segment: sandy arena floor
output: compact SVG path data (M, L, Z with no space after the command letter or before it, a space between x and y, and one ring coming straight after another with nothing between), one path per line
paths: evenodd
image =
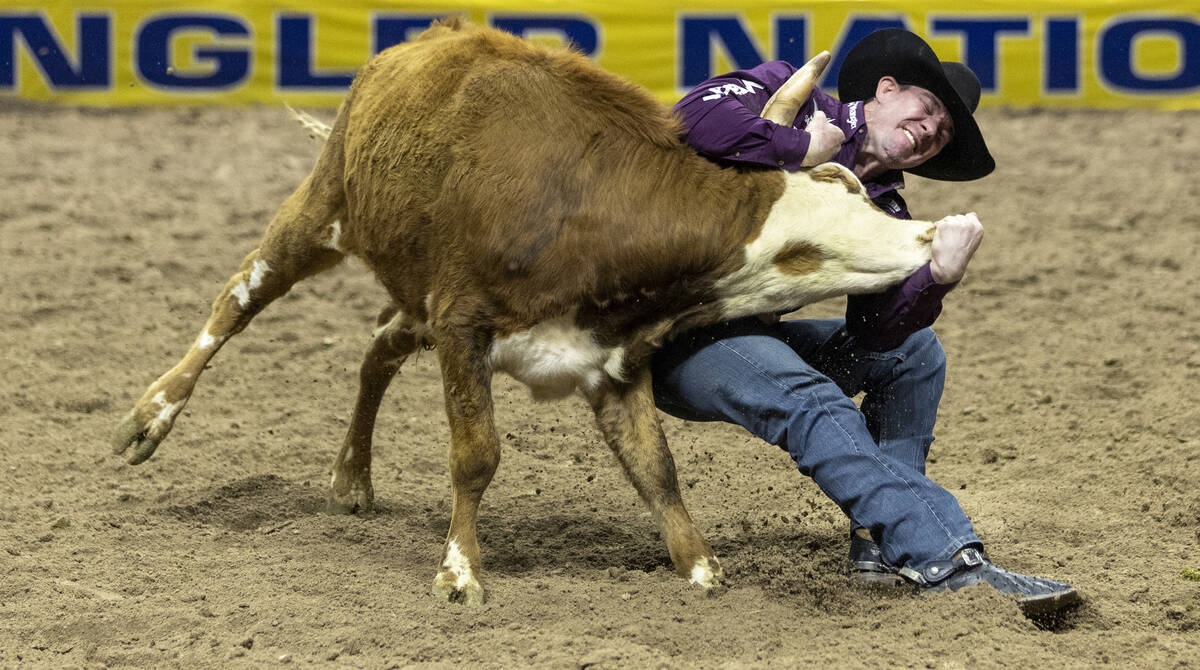
M377 427L374 478L379 512L364 518L322 514L329 462L346 428L360 357L384 294L360 266L347 265L301 284L222 350L168 439L150 462L135 468L109 453L110 433L146 385L177 360L206 320L210 301L256 241L275 207L306 174L319 148L278 109L88 111L7 103L0 106L0 352L0 667L258 667L279 663L340 667L845 667L1194 667L1200 664L1200 585L1180 573L1200 567L1200 265L1199 114L1141 112L982 112L981 120L1000 167L978 183L948 184L912 179L905 195L919 217L978 210L988 234L967 281L951 295L936 327L950 358L950 374L929 473L958 496L998 564L1075 583L1089 602L1058 631L1037 629L1010 600L982 590L924 597L861 590L837 571L845 551L845 520L783 453L730 426L665 421L690 510L724 562L735 586L721 598L708 598L672 575L664 543L600 438L582 401L537 405L505 378L495 385L504 461L484 500L481 530L490 600L478 609L449 606L428 593L450 516L445 424L435 353L409 362L389 392ZM800 315L837 315L842 300L807 308Z

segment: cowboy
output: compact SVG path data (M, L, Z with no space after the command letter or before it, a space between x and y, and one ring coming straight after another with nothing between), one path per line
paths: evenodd
M954 590L980 582L1016 596L1028 616L1055 614L1081 601L1070 585L1003 570L988 561L981 542L953 495L925 476L925 464L944 381L945 357L931 326L982 239L982 226L974 212L939 220L930 262L894 288L883 293L849 297L845 319L812 320L742 319L687 333L657 352L653 362L656 402L661 410L687 420L731 422L782 448L850 518L850 569L854 578L867 583L910 583L924 591ZM908 31L887 28L865 37L847 54L837 80L841 102L816 88L795 86L797 68L781 60L720 76L697 86L674 106L685 127L686 141L701 154L724 165L799 169L832 160L854 171L877 206L898 218L910 218L900 193L906 172L938 180L962 181L982 178L995 166L973 114L981 94L978 79L964 64L940 61L923 39ZM770 104L774 119L784 110L781 124L759 115ZM827 53L805 68L822 70ZM860 410L850 398L865 391Z

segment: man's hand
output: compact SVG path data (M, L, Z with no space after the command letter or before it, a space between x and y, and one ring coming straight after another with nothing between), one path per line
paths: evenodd
M809 146L805 157L800 164L804 167L811 167L828 161L837 153L846 138L842 130L830 122L824 113L817 110L805 129L810 135Z
M983 228L976 214L972 212L964 215L954 215L946 217L937 222L932 248L931 272L934 280L942 285L959 281L964 275L969 261L981 243L983 236Z
M771 97L764 106L760 116L779 125L792 126L801 107L808 99L816 83L831 60L830 51L822 51L795 72ZM830 160L837 152L845 138L841 130L829 122L825 114L818 110L804 129L810 134L809 147L801 167L811 167Z

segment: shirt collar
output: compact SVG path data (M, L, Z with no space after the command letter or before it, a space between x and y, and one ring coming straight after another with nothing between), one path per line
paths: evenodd
M865 117L864 113L865 103L860 101L842 105L840 112L839 125L848 137L852 133L858 132L861 128L865 130Z
M884 193L891 191L897 191L903 189L905 185L902 171L894 170L883 174L871 181L864 184L869 198L873 199Z
M858 153L865 141L868 132L865 117L865 101L858 101L842 105L839 111L838 125L846 135L847 139L843 146L843 150L851 149L846 157L848 165L853 166ZM905 185L902 170L892 170L882 174L868 182L864 183L869 198L873 199L887 192L903 189Z

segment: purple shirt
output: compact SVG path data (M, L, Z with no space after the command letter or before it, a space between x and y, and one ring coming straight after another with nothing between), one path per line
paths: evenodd
M797 69L785 61L772 61L745 71L737 71L707 80L685 95L674 107L683 120L686 142L701 154L723 165L755 165L797 170L807 153L810 137L804 129L818 108L847 136L840 149L831 160L852 169L867 134L862 101L845 104L816 88L802 107L792 127L782 126L758 117L770 97ZM928 263L898 285L880 293L849 296L845 327L866 347L881 351L897 348L911 333L931 325L941 312L942 299L955 285L935 283ZM904 186L902 172L893 170L864 183L867 193L880 208L897 218L911 219L905 203L897 191Z

